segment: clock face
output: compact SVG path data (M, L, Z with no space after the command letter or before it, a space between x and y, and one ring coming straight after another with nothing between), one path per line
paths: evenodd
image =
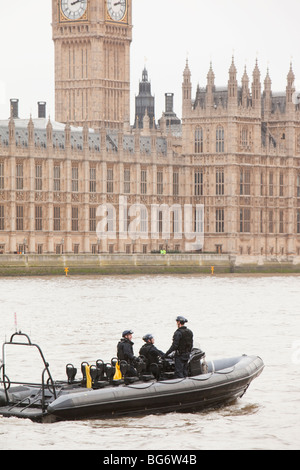
M61 9L65 17L71 20L77 20L81 18L83 16L87 9L87 0L61 0Z
M127 0L107 0L107 10L110 17L113 21L121 21L124 17L126 13L127 5Z

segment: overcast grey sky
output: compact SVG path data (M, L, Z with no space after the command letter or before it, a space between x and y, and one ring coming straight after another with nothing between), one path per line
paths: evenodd
M182 76L187 56L191 70L194 96L198 82L201 86L206 86L206 77L211 60L215 74L216 86L227 86L229 68L233 54L237 68L239 84L246 64L250 82L257 57L263 83L267 68L269 68L273 91L285 91L286 79L291 59L296 77L296 86L300 75L300 0L294 0L133 0L133 41L131 49L131 113L133 121L134 109L134 98L138 91L138 85L145 64L152 84L152 91L156 99L156 119L160 119L164 106L164 93L169 92L175 93L175 111L181 118L181 92ZM9 98L19 98L20 117L28 117L30 113L36 118L37 112L37 100L47 100L47 113L54 119L54 52L51 27L51 0L16 0L7 2L1 0L0 30L1 46L0 73L0 119L6 119L9 114Z

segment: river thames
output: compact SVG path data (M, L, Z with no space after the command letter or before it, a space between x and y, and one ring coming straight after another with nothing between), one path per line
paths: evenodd
M65 365L70 362L80 370L81 361L92 363L101 358L107 361L116 356L116 346L124 329L133 329L134 349L136 356L143 343L142 336L147 333L153 333L157 348L164 350L169 349L176 326L175 319L178 313L188 318L188 326L194 331L194 345L204 350L208 360L245 354L258 355L264 360L265 368L262 374L252 383L244 396L232 404L217 410L188 414L174 413L141 417L41 424L15 418L0 418L0 449L30 449L55 450L64 449L127 450L276 449L300 449L300 276L241 276L235 275L219 276L160 276L40 277L0 278L0 341L8 340L16 328L29 335L32 341L40 345L55 380L65 379ZM24 353L18 359L10 352L11 372L33 375L37 370L33 359L27 361Z

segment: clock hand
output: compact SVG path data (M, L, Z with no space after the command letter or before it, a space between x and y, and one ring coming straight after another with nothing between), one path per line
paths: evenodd
M77 0L72 2L71 1L71 6L75 5L76 4L85 1L83 0Z

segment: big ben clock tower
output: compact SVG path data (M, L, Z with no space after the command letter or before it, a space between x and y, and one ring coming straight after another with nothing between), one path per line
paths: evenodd
M112 128L118 128L130 122L130 46L132 38L132 0L52 0L52 10L53 20L52 24L55 49L55 119L60 122L81 125L86 122L88 126L96 129L101 127Z

